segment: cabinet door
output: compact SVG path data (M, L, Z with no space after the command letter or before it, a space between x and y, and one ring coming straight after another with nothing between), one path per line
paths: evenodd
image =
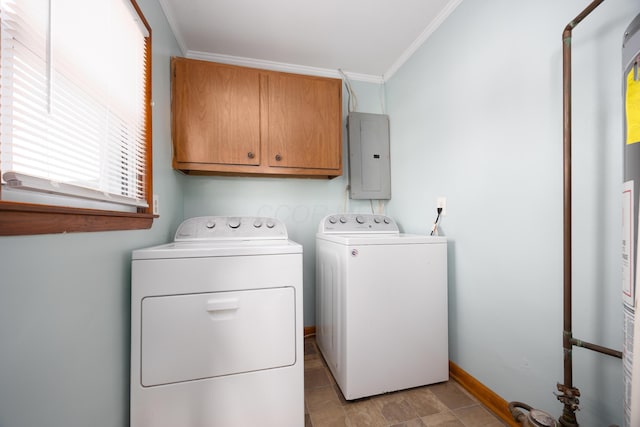
M294 75L283 73L273 73L268 76L268 150L269 156L268 165L274 167L328 169L341 169L342 128L341 123L341 81L336 79Z
M256 165L260 164L260 74L255 70L182 58L173 58L173 84L172 89L174 156L176 161L181 162L215 164Z

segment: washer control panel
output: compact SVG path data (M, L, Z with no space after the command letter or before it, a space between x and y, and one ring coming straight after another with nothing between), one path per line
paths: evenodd
M318 232L328 234L343 234L366 233L384 233L395 234L399 233L399 229L395 221L388 216L372 214L332 214L327 216L321 221Z
M285 225L279 220L275 218L265 217L242 217L220 216L202 216L188 219L181 223L175 234L174 241L178 242L183 241L229 240L288 239L287 231Z

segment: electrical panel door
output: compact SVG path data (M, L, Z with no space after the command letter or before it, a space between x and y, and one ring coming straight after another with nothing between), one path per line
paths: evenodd
M391 198L390 155L389 128L389 117L386 115L366 113L350 113L348 117L349 155L350 198L355 199L370 199L383 200Z

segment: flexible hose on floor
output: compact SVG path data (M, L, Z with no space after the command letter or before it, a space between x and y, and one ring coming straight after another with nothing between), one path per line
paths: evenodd
M508 407L514 420L524 426L526 421L526 414L516 408L522 408L530 412L533 407L521 402L515 401L513 402L509 402Z

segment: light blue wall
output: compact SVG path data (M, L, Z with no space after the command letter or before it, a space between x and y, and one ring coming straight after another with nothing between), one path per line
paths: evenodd
M130 291L130 254L133 249L167 241L183 217L183 202L180 187L181 176L170 169L170 133L169 56L178 52L175 40L156 0L137 0L153 30L153 126L154 192L160 196L161 217L155 221L151 230L123 232L87 233L19 237L0 237L0 427L120 427L128 425L129 409Z
M447 214L440 229L449 237L450 359L507 400L521 400L558 415L561 408L551 393L562 378L562 186L561 31L586 5L588 0L553 1L465 0L414 56L386 84L386 111L391 117L392 177L393 198L386 208L406 232L427 233L434 218L436 197L447 196ZM341 211L370 212L370 203L346 199L347 172L346 145L343 157L345 176L331 180L273 178L184 177L170 169L169 57L180 52L156 0L138 0L153 29L154 139L154 192L160 195L161 217L149 231L119 232L0 238L0 427L62 426L128 426L130 250L169 240L181 219L201 215L262 215L278 217L286 223L291 238L304 245L305 326L314 325L314 237L318 222L326 214ZM638 10L637 0L607 0L574 31L574 305L574 336L620 350L621 346L620 264L619 260L621 157L620 43L623 30ZM579 421L586 427L621 423L622 401L620 361L579 349L575 351L574 381L583 394ZM353 81L361 112L383 113L379 85Z
M387 210L410 232L425 233L433 216L437 197L447 196L447 213L441 228L449 238L450 359L505 399L523 401L559 416L562 408L553 395L556 383L563 381L562 320L562 32L565 26L587 6L588 0L555 1L465 0L427 42L386 84L387 109L391 119L393 198ZM622 350L621 265L620 261L622 156L621 43L624 29L640 10L637 0L607 0L573 31L573 46L574 288L574 337ZM621 361L578 348L574 352L574 384L583 392L578 420L586 427L622 423Z
M278 218L284 222L287 228L289 238L303 245L304 319L304 326L315 326L315 234L320 220L327 214L346 211L361 212L372 212L369 201L349 200L345 190L348 183L348 172L346 134L346 127L343 125L344 135L343 165L344 175L330 180L324 179L269 178L185 176L184 195L185 204L184 209L185 218L207 215L269 216ZM352 82L352 87L357 97L358 103L357 112L382 113L384 100L382 88L379 84L360 82ZM343 112L346 118L347 111L348 95L345 88L343 94Z

